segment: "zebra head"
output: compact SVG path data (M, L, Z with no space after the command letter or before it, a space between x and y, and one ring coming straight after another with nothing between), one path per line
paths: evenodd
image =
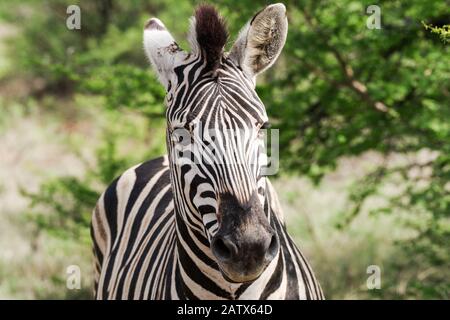
M265 108L255 91L255 77L274 63L285 43L287 32L286 10L284 4L273 4L260 11L243 27L230 51L225 54L224 49L228 36L224 21L213 7L206 5L199 6L191 20L191 29L189 34L190 52L182 51L162 22L155 18L148 20L144 30L144 49L166 90L167 142L177 220L177 231L181 246L190 247L189 252L195 255L192 245L202 249L206 247L226 280L239 283L256 280L279 252L279 241L270 221L269 210L264 210L266 182L262 172L265 157L263 130L269 125Z

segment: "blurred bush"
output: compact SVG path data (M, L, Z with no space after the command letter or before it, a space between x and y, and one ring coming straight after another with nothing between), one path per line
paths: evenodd
M372 215L408 213L402 223L413 231L412 236L397 244L404 254L391 262L391 267L398 272L387 275L386 286L372 296L383 298L449 298L450 286L449 262L450 224L450 117L448 80L450 71L448 47L435 35L427 31L420 22L439 27L449 23L450 18L445 2L393 1L381 3L382 30L366 29L366 8L372 2L346 0L336 1L284 1L288 9L289 29L287 43L280 61L260 79L257 89L276 127L280 128L282 172L292 172L308 177L317 185L327 173L332 172L343 157L359 156L369 151L376 151L387 160L375 165L373 170L350 187L348 211L342 212L336 227L344 231L360 213L368 199L376 196L384 199L384 204L372 209ZM10 55L15 65L14 76L43 80L44 84L34 96L83 94L100 97L102 108L122 112L135 112L151 120L162 118L164 92L150 71L142 49L142 26L149 16L159 16L183 45L194 2L169 0L120 2L111 0L79 1L82 12L82 30L70 31L65 28L66 10L71 1L54 0L38 2L1 3L0 17L20 30L19 35L10 42ZM75 239L81 235L88 242L87 230L90 213L101 190L133 161L141 161L156 152L140 154L141 158L117 154L117 137L112 135L99 146L96 163L83 178L66 177L46 182L38 193L31 194L24 190L33 205L49 208L45 215L35 214L33 218L41 229ZM215 2L228 21L233 36L265 1L240 1L220 0ZM334 297L339 297L334 280L327 276L318 274L326 291L333 286ZM411 280L400 294L397 285L406 271ZM388 159L397 154L405 155L405 160L394 164ZM395 183L399 188L394 192L384 192L384 185ZM428 155L422 160L414 155L424 152ZM151 124L162 129L163 121ZM163 136L161 143L155 150L163 150ZM345 292L346 285L342 282L341 291Z
M27 1L19 3L3 3L4 10L2 10L4 20L17 26L20 30L20 35L11 40L10 52L17 70L27 76L42 79L45 83L42 93L69 94L76 92L103 95L107 100L106 107L117 108L123 107L140 109L162 114L163 89L158 86L153 73L148 72L148 62L142 50L135 49L142 47L142 27L148 13L153 10L151 5L133 1L127 3L108 1L82 1L78 4L82 9L82 29L69 31L66 27L66 10L71 1L54 0L41 2ZM157 0L152 4L159 8Z

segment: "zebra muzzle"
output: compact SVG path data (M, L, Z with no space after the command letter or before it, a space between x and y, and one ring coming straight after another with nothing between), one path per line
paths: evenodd
M258 232L253 228L248 232L233 234L225 234L219 233L215 235L211 244L211 248L223 275L226 280L237 283L253 281L259 277L268 265L275 257L279 250L279 238L273 230L264 228Z
M270 224L268 218L265 214L256 190L247 202L242 203L233 195L229 193L223 193L219 195L219 200L220 226L218 231L213 237L211 243L211 249L224 278L229 281L239 283L252 281L258 278L263 272L272 260L277 256L280 247L278 236L273 228Z

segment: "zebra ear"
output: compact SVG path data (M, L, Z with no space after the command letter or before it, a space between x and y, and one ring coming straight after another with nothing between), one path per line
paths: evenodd
M278 3L268 6L259 12L242 28L236 41L232 48L228 57L241 67L246 73L253 77L269 68L277 59L285 43L288 29L288 25L285 5Z
M162 22L156 18L152 18L145 24L143 38L145 52L158 75L160 81L165 87L167 91L169 89L171 80L175 66L185 57L185 53L180 48Z

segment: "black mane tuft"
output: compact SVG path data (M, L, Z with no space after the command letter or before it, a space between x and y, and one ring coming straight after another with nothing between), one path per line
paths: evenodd
M210 5L205 4L198 6L195 12L196 26L196 33L197 41L200 47L204 51L207 64L207 68L214 71L218 66L223 53L223 50L228 38L228 33L225 21L218 13L214 7Z

